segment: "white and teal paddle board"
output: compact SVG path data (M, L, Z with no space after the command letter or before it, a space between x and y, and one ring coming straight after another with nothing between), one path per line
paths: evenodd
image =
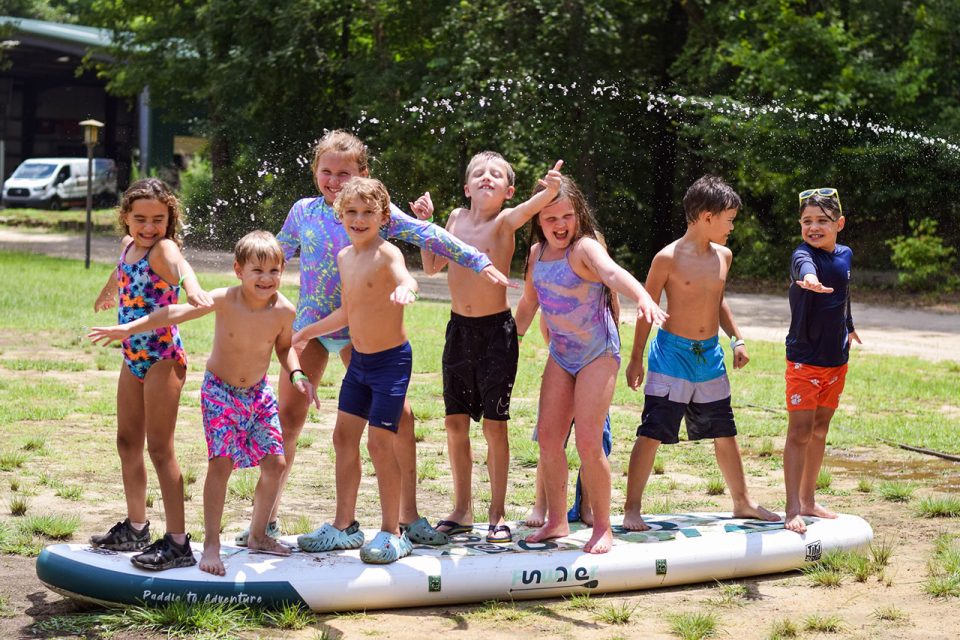
M575 524L569 537L538 544L521 542L532 530L515 524L513 544L485 543L486 526L478 525L472 534L458 535L445 547L416 546L412 555L388 566L364 564L356 550L313 554L297 552L286 558L252 553L244 548L226 545L222 548L227 575L219 578L200 571L196 566L153 573L136 568L129 562L130 553L117 553L75 544L52 545L43 550L37 561L37 577L54 591L72 598L104 604L149 604L218 602L267 607L297 602L317 612L362 610L481 602L493 599L523 599L555 597L567 594L619 592L783 572L815 562L827 551L856 549L870 544L873 534L869 524L857 516L841 515L835 520L810 518L804 536L783 529L783 524L737 519L721 512L646 516L650 532L628 532L615 525L615 544L608 554L594 555L581 551L591 531ZM295 536L284 538L295 546ZM194 544L197 558L202 546ZM367 531L368 541L375 532Z

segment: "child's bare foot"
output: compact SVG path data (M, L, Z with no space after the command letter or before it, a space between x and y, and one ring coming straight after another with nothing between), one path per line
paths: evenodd
M533 533L525 538L525 541L534 543L556 538L564 537L569 535L569 525L565 520L555 524L548 521Z
M199 564L200 570L214 575L221 576L225 576L225 567L220 557L220 549L219 545L215 547L205 545Z
M645 531L650 529L650 526L645 523L642 517L642 512L638 509L635 510L631 509L625 512L622 526L625 530L632 531Z
M799 513L790 513L788 512L784 519L786 529L801 534L806 532L806 525L803 519Z
M781 521L780 516L760 505L756 501L751 501L743 504L734 506L733 516L737 518L752 519L756 519L771 522Z
M291 548L268 536L256 538L252 534L248 540L248 551L288 557L291 553Z
M545 522L545 509L539 505L535 504L529 515L524 519L524 524L529 527L542 527Z
M584 552L594 554L600 554L607 553L612 547L612 542L613 538L611 529L608 527L605 529L594 529L591 537L588 542L584 545Z
M829 510L818 503L814 503L812 507L801 505L800 515L804 515L830 519L834 519L838 518L838 514Z

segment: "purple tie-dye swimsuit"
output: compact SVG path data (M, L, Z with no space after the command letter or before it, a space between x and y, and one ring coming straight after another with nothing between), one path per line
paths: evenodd
M599 357L609 355L615 358L619 364L620 341L617 327L607 303L603 284L584 280L573 271L568 260L572 244L561 259L550 261L542 261L544 245L534 266L532 277L541 310L549 330L549 351L552 358L566 371L574 376L585 366Z
M296 331L325 317L341 306L341 281L336 259L339 251L350 244L349 237L331 206L321 197L301 199L293 205L277 238L282 246L287 259L292 258L300 248L300 295L297 306L297 314L293 327ZM449 234L443 228L407 215L391 203L390 208L390 222L380 230L383 238L394 238L419 246L477 272L493 264L486 255ZM349 339L349 329L345 328L324 337L336 339Z

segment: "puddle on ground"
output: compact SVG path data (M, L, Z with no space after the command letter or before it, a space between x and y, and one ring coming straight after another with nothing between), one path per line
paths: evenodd
M840 471L855 478L867 478L877 481L908 481L928 487L941 492L960 493L960 463L918 454L916 458L898 461L879 461L865 453L849 452L840 452L825 455L824 466L832 472Z

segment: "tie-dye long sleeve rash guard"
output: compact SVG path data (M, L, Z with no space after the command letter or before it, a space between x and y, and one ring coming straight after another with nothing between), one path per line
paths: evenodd
M336 259L340 250L350 244L347 233L336 217L332 206L327 204L322 197L301 199L293 205L277 237L288 260L300 249L300 293L293 330L298 330L325 317L341 306L341 281ZM462 242L438 226L409 216L390 203L390 222L380 230L383 238L395 238L415 245L478 272L492 264L487 256L473 247ZM327 336L336 339L349 339L349 332L346 328Z

